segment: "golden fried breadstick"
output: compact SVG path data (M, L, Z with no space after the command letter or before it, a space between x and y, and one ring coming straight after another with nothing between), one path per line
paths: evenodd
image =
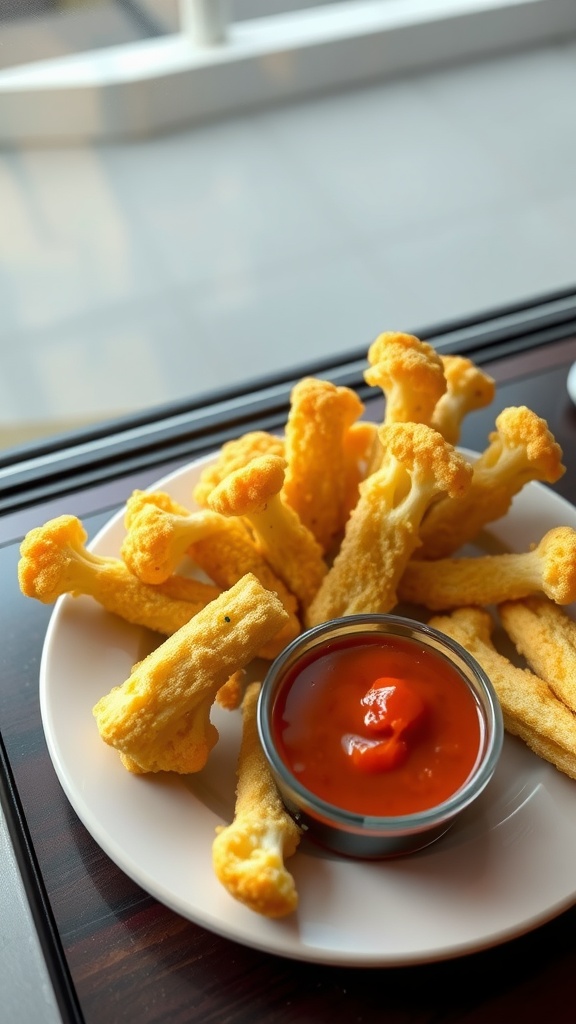
M525 406L505 408L495 420L496 431L490 434L488 446L474 464L471 486L463 500L445 496L432 506L422 523L420 531L422 546L419 551L419 558L441 558L451 555L461 546L474 539L483 527L506 515L515 496L531 479L554 484L563 474L566 468L561 464L562 452L548 428L547 422Z
M525 597L542 591L557 604L564 605L576 601L576 530L566 527L557 527L547 532L536 547L527 552L465 557L432 561L413 560L406 566L398 588L399 600L423 605L432 610L441 610L469 605L488 605Z
M531 597L521 601L506 601L497 608L505 630L519 653L523 655L532 671L545 680L560 700L576 713L576 623L565 610L544 597Z
M238 759L236 801L234 819L230 825L219 827L213 845L213 863L216 876L231 895L254 911L271 918L280 918L294 911L297 907L298 897L293 877L286 869L284 861L296 851L300 837L300 830L282 804L259 740L256 719L256 710L260 684L254 682L248 686L242 705L243 723L241 747Z
M534 752L568 775L576 778L576 716L554 694L545 681L528 670L516 667L495 649L491 635L494 623L488 611L477 608L465 608L454 611L451 615L433 617L428 624L450 636L464 647L479 663L492 681L502 709L505 727L509 733L519 736Z
M172 634L217 596L221 588L196 580L176 576L160 586L151 586L141 582L120 559L97 556L84 547L88 536L82 524L75 516L63 515L29 531L22 543L18 574L22 593L46 603L52 603L63 593L82 594L91 596L108 611L116 614L131 623L140 625L165 635Z
M266 454L273 454L284 457L284 439L265 431L252 431L222 445L219 451L215 462L205 467L201 472L199 480L193 492L194 499L200 507L207 507L207 498L211 491L229 474L244 466L254 458Z
M199 771L205 764L210 751L219 737L217 730L210 720L210 712L218 691L234 672L244 667L284 624L287 615L276 595L268 591L251 575L247 575L229 590L219 596L189 622L135 666L130 677L98 702L93 710L102 739L121 753L123 762L128 769L137 773L154 772L165 770L186 773Z
M287 466L283 489L283 497L289 506L296 511L302 523L309 529L325 552L330 550L343 528L347 512L347 459L345 445L346 433L362 412L363 405L354 391L327 381L306 377L299 381L292 390L290 410L286 428L285 455Z
M281 496L286 466L285 460L273 454L254 459L244 468L230 474L208 496L209 508L226 516L241 516L253 529L258 547L273 569L305 608L318 589L327 569L320 546L310 531L301 522L296 512L285 503Z
M386 613L396 604L398 583L418 542L418 528L423 515L432 500L442 493L463 494L469 485L471 469L462 456L435 431L423 424L401 423L379 428L385 454L382 466L360 485L360 498L349 518L343 542L307 613L306 622L309 627L331 618L363 612Z
M442 355L441 359L447 384L447 389L437 402L432 415L430 425L440 432L445 439L453 444L457 444L460 438L462 421L469 412L488 406L493 400L495 393L495 381L468 358L454 355Z

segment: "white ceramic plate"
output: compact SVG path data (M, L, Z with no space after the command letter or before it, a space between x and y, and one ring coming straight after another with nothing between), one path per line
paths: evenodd
M405 965L449 958L497 944L536 927L576 902L576 783L530 753L521 742L507 736L496 776L482 797L442 840L421 853L393 861L363 862L341 859L304 843L289 862L301 899L296 915L281 921L267 921L234 901L220 885L212 872L211 847L217 824L230 822L233 812L236 756L239 738L239 713L214 708L213 719L222 735L205 769L196 776L133 776L124 769L116 752L101 741L91 712L96 701L130 674L131 666L151 649L157 638L106 613L88 598L60 598L49 625L42 659L40 685L42 718L51 758L70 803L96 841L120 868L152 895L183 916L219 934L254 948L306 961L363 966ZM555 525L576 526L576 509L542 485L530 483L515 500L510 514L490 529L490 544L523 551ZM203 460L187 467L156 484L188 507ZM125 530L120 513L96 537L90 547L97 553L117 556Z

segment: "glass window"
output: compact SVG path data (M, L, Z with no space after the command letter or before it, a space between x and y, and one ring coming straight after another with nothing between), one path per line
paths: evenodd
M576 8L556 0L527 4L474 0L464 18L464 0L355 0L324 4L293 0L133 0L54 3L31 0L0 0L0 358L0 446L6 450L20 443L187 400L364 347L383 329L425 332L432 325L568 287L574 283L576 116Z

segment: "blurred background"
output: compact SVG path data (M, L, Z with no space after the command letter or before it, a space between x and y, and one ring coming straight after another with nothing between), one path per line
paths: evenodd
M47 435L189 398L314 360L362 349L382 330L424 331L429 326L576 285L576 4L569 0L384 0L313 3L263 0L0 0L0 447L5 449Z

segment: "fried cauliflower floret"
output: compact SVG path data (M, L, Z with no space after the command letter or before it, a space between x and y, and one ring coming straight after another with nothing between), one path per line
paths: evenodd
M432 617L429 624L457 641L477 660L492 682L502 710L505 727L510 734L518 736L538 755L569 776L576 778L576 716L557 698L544 680L527 669L517 667L495 649L492 639L493 619L486 610L478 608L461 608L448 615Z
M132 572L145 583L154 584L162 583L175 573L191 544L224 528L228 525L224 518L206 510L182 514L158 506L152 502L145 502L136 513L129 506L126 518L127 532L121 547L121 557Z
M521 598L541 592L558 604L565 605L576 601L576 530L568 527L560 527L549 530L536 546L526 552L443 559L433 561L411 560L406 567L398 588L399 600L423 605L432 610L441 610L469 605L483 606Z
M565 703L572 711L576 713L576 623L565 610L546 597L534 596L521 600L506 601L498 606L498 613L505 630L517 650L526 660L531 670L546 681L557 697Z
M468 413L488 406L493 400L495 393L495 381L468 358L454 355L443 355L441 358L447 385L445 393L440 397L434 409L430 424L448 441L456 446L460 438L462 421Z
M514 497L530 481L535 480L553 484L566 472L562 462L562 451L548 428L547 422L526 406L505 408L495 420L496 430L489 435L489 445L474 464L471 486L463 500L443 497L431 507L422 524L420 534L422 542L418 557L438 559L450 555L463 545L474 539L483 527L506 515Z
M228 591L222 594L133 668L131 675L123 684L114 688L95 705L94 714L101 739L120 752L125 767L136 773L171 771L182 773L197 772L203 767L218 737L218 731L210 720L210 712L218 692L233 673L245 667L256 655L258 651L285 623L286 613L276 595L264 589L254 576L247 575Z
M283 489L283 496L288 505L296 511L302 523L309 529L325 552L330 550L343 529L347 512L347 455L345 441L347 432L363 411L363 405L354 390L311 377L305 377L293 387L285 440L285 455L287 466Z
M143 509L151 505L159 509L183 516L190 514L190 510L176 501L167 491L151 491L134 489L128 499L124 513L124 524L127 529L130 529L133 519L140 514Z
M248 572L252 572L265 588L277 593L289 614L286 625L260 653L261 657L271 660L300 632L300 623L297 614L297 602L283 582L272 570L257 548L244 524L237 520L226 518L206 509L194 515L163 492L145 492L135 491L128 501L125 520L131 530L151 508L160 513L154 522L166 519L168 524L158 545L164 558L164 570L180 561L185 536L188 542L184 552L192 564L199 568L221 590L226 590ZM212 517L218 521L218 529L188 528L192 515ZM170 575L163 584L163 589L176 595L178 576ZM139 557L146 558L150 550L150 544ZM176 532L172 531L171 523L176 525Z
M411 335L393 332L387 332L380 335L370 346L368 353L369 368L363 373L367 384L381 388L386 399L384 424L412 421L429 424L437 403L446 390L446 382L442 360L432 346Z
M274 454L254 459L245 467L230 474L211 493L208 499L210 509L223 515L241 517L249 524L254 533L257 546L272 568L305 609L318 589L327 568L320 545L292 508L283 499L281 493L284 483L286 464L284 459Z
M206 466L201 472L199 480L193 491L193 497L200 507L208 507L208 495L228 474L237 470L248 464L253 458L267 454L273 454L284 457L284 442L282 438L264 431L251 431L222 445L219 451L215 462Z
M248 687L242 704L243 722L242 738L237 768L237 787L234 819L231 824L219 827L213 845L213 863L216 876L232 897L256 912L271 918L280 918L296 910L298 898L294 879L285 866L285 859L294 854L300 839L300 830L282 804L259 740L256 718L256 712L260 683L251 683Z
M469 485L472 470L463 457L436 432L424 424L400 423L381 427L379 432L384 454L381 467L361 484L359 501L350 516L340 550L308 611L306 622L309 627L334 617L362 613L386 613L397 603L397 586L409 559L419 543L418 529L422 518L430 503L441 494L463 495Z
M267 659L273 659L300 631L301 627L298 615L298 603L294 595L279 576L271 567L248 532L243 522L234 518L225 518L227 528L193 543L188 550L188 555L197 566L222 589L227 589L249 571L266 587L278 595L288 613L288 618L285 625L271 641L262 648L260 656Z
M177 577L158 587L144 584L132 574L122 560L93 554L85 546L87 534L80 520L71 515L63 515L31 530L21 544L18 571L20 587L23 594L47 604L52 603L63 594L91 596L108 611L118 615L128 622L149 628L164 635L171 635L220 593L220 588L199 581Z

